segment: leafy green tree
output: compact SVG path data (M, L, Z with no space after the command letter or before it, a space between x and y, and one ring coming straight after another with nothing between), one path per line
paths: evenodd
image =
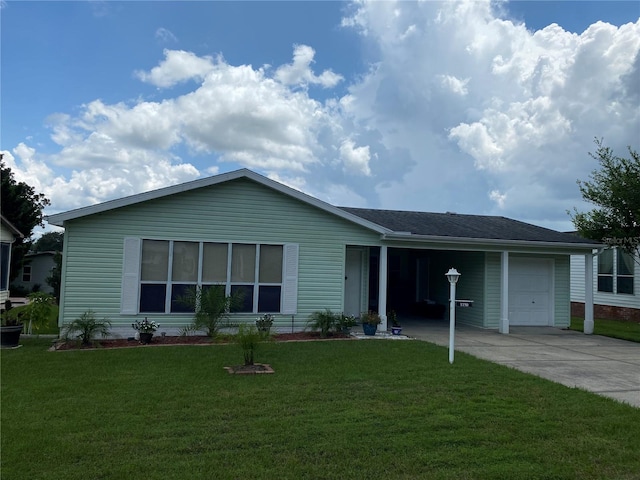
M60 251L57 251L54 255L54 266L51 271L49 276L46 279L47 284L52 287L54 293L53 294L58 303L60 299L61 281L62 259L62 255Z
M48 252L53 251L55 252L62 251L63 247L64 233L62 232L47 232L42 235L32 246L32 251L37 252Z
M576 208L571 216L578 233L584 237L616 246L631 254L637 252L640 241L640 157L637 151L628 146L629 158L616 156L611 148L603 146L603 141L595 138L596 152L588 154L600 162L600 169L592 172L588 181L577 180L583 198L598 207L589 212L578 212Z
M13 243L10 270L12 280L16 276L24 256L28 251L31 245L31 236L35 227L43 224L43 209L51 203L42 193L36 193L34 188L23 182L17 182L11 169L4 164L2 154L0 154L0 201L2 215L10 222L24 235L24 239L18 239Z

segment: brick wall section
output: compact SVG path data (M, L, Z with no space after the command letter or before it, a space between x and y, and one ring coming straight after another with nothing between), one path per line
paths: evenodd
M617 320L636 322L640 322L640 309L594 304L594 318ZM571 302L571 315L577 317L584 318L584 303L576 302Z

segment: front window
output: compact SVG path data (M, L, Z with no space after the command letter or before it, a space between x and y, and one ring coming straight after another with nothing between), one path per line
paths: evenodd
M625 294L633 294L634 290L634 258L626 252L618 249L617 252L617 292Z
M143 240L139 308L141 313L180 313L193 311L182 299L189 290L196 287L208 288L215 285L224 287L227 295L242 294L242 302L233 311L252 313L278 313L281 308L283 251L283 245L231 243Z
M31 265L25 265L23 266L22 277L22 281L25 282L31 282Z
M9 269L10 251L11 245L8 243L0 243L0 290L4 291L8 290L9 280Z
M598 291L602 292L624 294L634 294L634 270L635 264L633 256L624 251L617 248L612 248L603 251L598 257Z

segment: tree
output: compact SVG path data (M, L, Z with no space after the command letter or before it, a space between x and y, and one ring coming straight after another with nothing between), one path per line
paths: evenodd
M32 246L32 252L57 252L62 251L63 247L64 233L62 232L47 232L42 235Z
M24 239L17 239L12 247L11 266L10 265L11 279L15 278L17 274L24 255L28 252L31 242L30 238L35 227L43 224L43 209L51 203L42 193L36 193L34 188L23 182L17 182L10 168L6 166L2 160L4 155L0 154L0 181L1 207L2 215L8 220L24 235Z
M579 234L586 238L601 241L611 246L616 246L631 254L636 252L640 243L640 157L637 151L628 146L630 158L617 157L610 148L604 146L602 140L594 139L597 148L595 153L588 153L591 157L599 161L601 169L592 172L588 181L577 181L583 198L598 207L591 211L582 213L574 209L574 214L570 214L575 227Z

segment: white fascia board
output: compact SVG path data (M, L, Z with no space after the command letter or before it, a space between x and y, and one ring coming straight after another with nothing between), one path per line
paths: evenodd
M542 241L511 240L474 238L401 234L392 233L381 236L382 241L394 241L420 243L427 245L436 243L440 244L444 243L457 247L453 249L484 250L489 250L496 251L507 250L512 251L521 249L526 250L543 250L547 253L574 254L581 254L590 253L594 250L602 248L603 244L595 243L546 242Z
M72 210L44 217L50 224L63 227L66 221L75 219L147 201L184 192L214 185L241 178L246 178L273 189L291 197L349 221L381 234L391 233L392 231L379 225L342 210L316 198L275 181L247 169L240 169L234 171L159 189Z

